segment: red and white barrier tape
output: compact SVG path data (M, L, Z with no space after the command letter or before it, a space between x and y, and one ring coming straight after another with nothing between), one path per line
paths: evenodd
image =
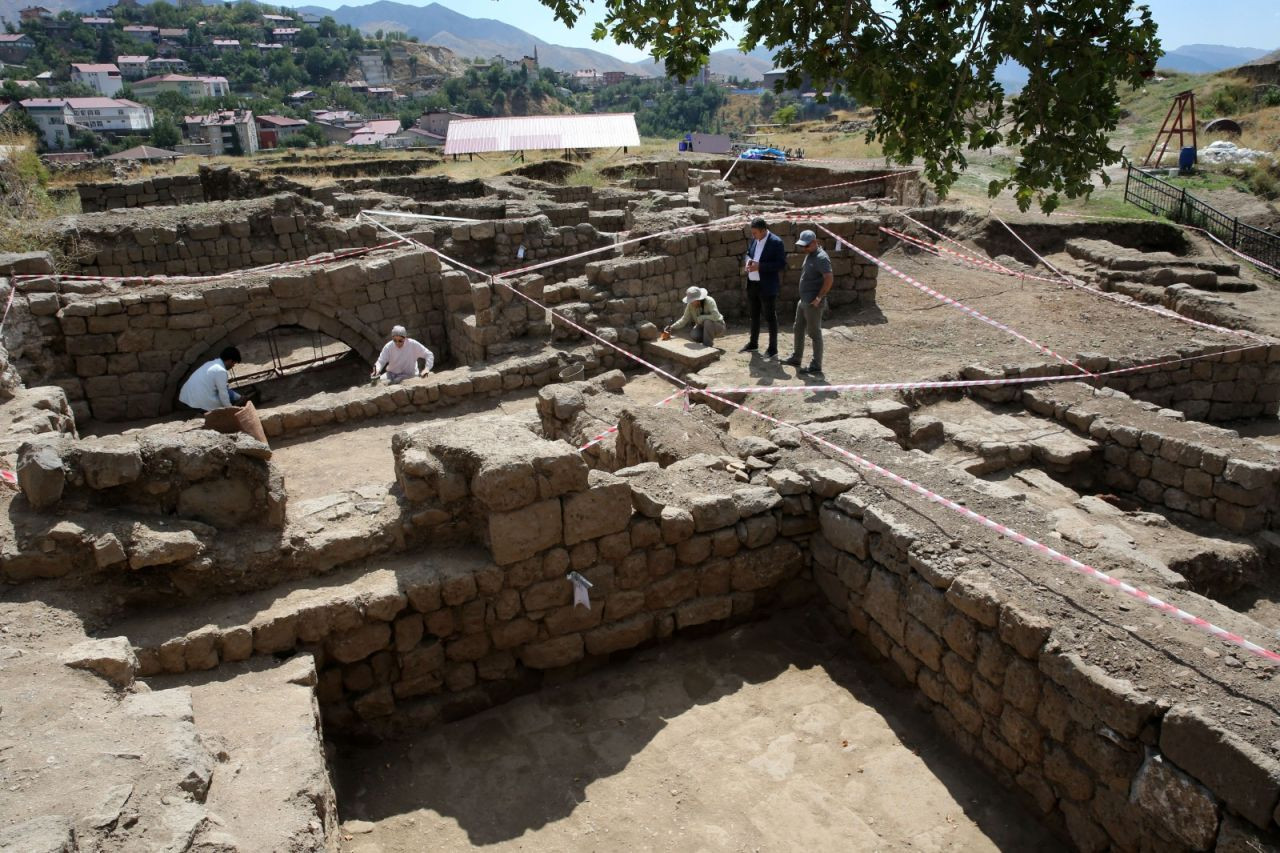
M813 187L807 187L797 188L797 192L807 192L819 190L838 188L863 184L886 180L906 175L919 173L920 169L909 169L907 170L899 171L856 180Z
M1011 540L1065 565L1085 576L1114 588L1152 607L1168 616L1230 644L1235 645L1271 663L1280 663L1280 655L1270 650L1162 600L1144 591L1064 554L1007 526L994 521L958 503L802 428L704 390L700 392L695 389L690 393L703 393L720 402L779 425L796 429L808 439L850 460L857 466L886 478L934 502Z
M9 287L9 293L6 302L3 314L0 318L0 332L2 332L9 313L12 307L17 289L17 284L14 280Z
M619 428L617 425L608 428L585 444L578 448L579 452L584 451L606 439L609 436L618 432ZM682 394L687 394L687 390L680 390L655 403L653 407L661 407Z
M778 425L795 428L809 439L850 459L859 466L888 478L935 502L1012 540L1066 565L1078 572L1110 586L1153 607L1164 614L1273 663L1280 663L1280 655L1106 574L1095 568L1069 557L1010 528L993 521L963 506L804 429L725 398L713 392L694 389L680 379L557 314L552 309L503 282L498 282L519 297L550 312L552 316L608 346L681 387L686 410L692 393L701 393L724 404L751 414ZM453 261L436 252L443 259Z
M1231 253L1257 267L1265 270L1280 277L1280 269L1240 251L1228 245L1215 235L1205 229L1195 226L1170 221L1168 224L1187 230L1202 233ZM1135 217L1101 216L1060 211L1056 211L1051 215L1085 220L1107 222L1121 221L1134 222L1148 222L1155 221ZM1020 211L1005 210L1001 211L1010 214L1022 213Z
M944 260L952 260L963 265L1002 275L1011 275L1024 279L1028 278L1039 279L1039 276L1015 273L1000 265L958 252L882 225L879 230L910 246L920 249ZM1055 283L1061 283L1056 279L1043 279Z
M955 389L1075 381L1085 381L1087 377L1071 374L1057 374L1042 376L971 380L928 380L882 383L854 383L823 385L788 385L725 387L709 387L705 391L725 394L823 393L828 392L869 392L938 389ZM1228 354L1269 347L1269 344L1254 344L1249 346L1149 363L1092 374L1089 378L1101 379L1188 362L1211 359Z
M819 223L818 228L839 242L904 282L928 295L1004 332L1034 347L1038 350L1087 375L1093 374L1060 355L1051 349L1035 341L1006 325L927 286L872 255L859 248Z
M0 480L15 485L18 483L18 478L16 472L5 469L0 469Z
M956 254L984 263L989 263L997 269L1011 276L1019 276L1023 274L1002 265L992 259L978 259L967 246L943 233L912 217L904 211L894 211L893 213L940 239L951 244L961 251Z

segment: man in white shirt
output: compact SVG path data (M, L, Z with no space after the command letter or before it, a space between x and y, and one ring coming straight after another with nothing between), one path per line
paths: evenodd
M234 347L227 347L221 352L220 357L207 362L195 370L184 384L180 392L179 401L190 408L207 412L215 409L238 405L242 399L242 395L228 388L229 370L242 360L239 350Z
M384 369L386 373L380 379L385 384L396 384L414 376L427 376L434 364L434 357L431 351L417 340L408 337L404 326L396 325L391 332L391 339L382 349L371 375L371 379L378 380ZM419 371L418 364L421 359L425 366Z

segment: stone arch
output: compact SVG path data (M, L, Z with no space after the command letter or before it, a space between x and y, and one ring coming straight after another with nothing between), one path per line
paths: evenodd
M371 365L385 342L384 335L353 315L343 312L331 305L313 303L311 307L299 309L280 309L270 314L251 318L227 331L221 338L193 343L171 370L166 384L162 405L165 411L171 411L182 383L193 369L227 346L235 346L267 331L282 326L297 326L327 335L344 343Z

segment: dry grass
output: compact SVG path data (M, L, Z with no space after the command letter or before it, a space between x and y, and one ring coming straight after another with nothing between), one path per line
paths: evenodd
M0 215L0 247L9 252L49 251L60 268L68 264L64 246L55 239L53 230L44 226L47 220L78 211L78 198L70 194L51 195L49 191L50 177L37 155L35 138L22 133L0 132Z

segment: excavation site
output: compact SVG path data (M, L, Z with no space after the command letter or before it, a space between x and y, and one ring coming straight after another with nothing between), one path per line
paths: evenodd
M917 171L872 164L777 163L691 156L627 160L596 186L565 182L575 164L548 160L490 178L383 173L375 159L298 180L282 172L205 165L196 173L79 186L81 213L51 221L55 251L0 255L0 851L399 852L434 850L900 850L1265 851L1280 845L1280 275L1172 222L1002 215L938 202ZM784 247L776 340L751 332L756 230ZM221 370L243 408L196 406L190 390ZM813 304L798 283L807 257L830 259L829 290ZM821 317L823 350L792 333L796 315Z

